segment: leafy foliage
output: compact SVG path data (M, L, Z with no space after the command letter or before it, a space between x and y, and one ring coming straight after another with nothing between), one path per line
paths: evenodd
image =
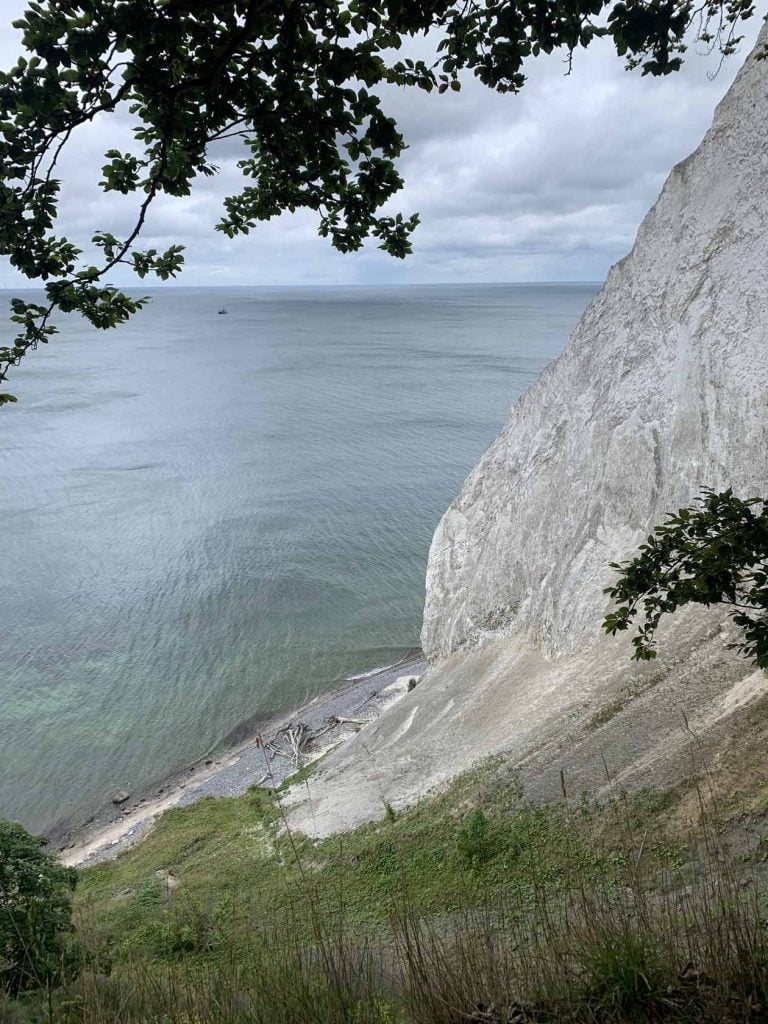
M477 808L468 815L466 823L458 835L457 845L459 854L464 863L471 869L477 869L492 859L496 851L494 844L489 821L481 808Z
M134 249L152 203L159 195L188 196L195 178L216 173L210 148L223 139L239 137L245 149L239 167L247 184L227 200L218 229L229 237L248 233L260 222L303 207L319 215L319 233L342 252L357 250L369 236L393 257L408 255L418 216L383 211L403 184L395 162L406 144L393 119L384 112L377 90L390 85L441 91L461 89L459 74L466 68L492 89L516 92L523 86L525 58L565 47L568 57L600 36L609 36L630 66L656 76L680 68L686 31L695 21L699 38L727 55L736 47L738 21L753 14L752 0L577 0L485 0L183 0L50 0L30 3L19 26L26 53L9 72L0 74L0 252L26 277L44 282L46 302L13 301L14 340L0 348L0 385L28 351L54 335L53 311L77 311L102 330L127 321L148 300L129 297L106 281L116 265L129 265L141 279L152 274L163 280L176 275L184 264L181 245L164 251ZM55 167L78 129L126 109L136 123L131 151L107 150L100 183L103 191L137 195L136 223L122 239L100 228L90 238L99 260L89 264L83 249L55 231L60 189ZM405 39L433 34L436 42L433 60L396 59ZM10 393L0 393L0 404L16 400Z
M71 929L71 897L76 881L76 871L62 866L44 850L46 839L29 835L22 826L15 823L0 821L0 990L15 995L22 990L43 985L60 974L65 955L64 940Z
M604 629L611 635L630 629L639 614L641 620L632 642L636 661L656 658L655 634L662 617L689 603L705 605L724 604L733 607L731 618L743 632L743 640L728 645L764 668L768 668L768 501L760 498L738 499L730 489L720 493L705 491L693 506L680 509L654 530L633 560L611 566L619 572L618 581L604 591L620 605L604 619Z

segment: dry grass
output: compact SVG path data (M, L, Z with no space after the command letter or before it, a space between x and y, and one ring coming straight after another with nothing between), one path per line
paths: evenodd
M253 1024L458 1024L542 1022L623 1022L627 1021L736 1022L768 1020L768 946L763 901L756 888L732 877L715 849L694 864L689 882L683 886L646 888L640 875L630 868L624 885L574 885L554 893L544 886L526 907L502 895L441 919L418 917L401 904L394 907L390 926L372 938L347 927L341 915L318 917L303 899L290 916L261 928L257 921L232 944L223 938L205 950L191 948L173 961L136 957L105 972L93 965L55 997L54 1019L73 1024Z
M169 819L167 840L156 849L165 861L196 871L197 886L163 886L150 844L91 874L91 912L80 914L80 936L86 964L78 976L54 992L33 994L26 1002L0 1003L0 1024L49 1021L64 1024L520 1024L617 1024L630 1021L667 1021L682 1024L742 1024L768 1021L768 895L762 861L733 858L717 779L707 776L689 792L627 796L619 792L610 806L599 810L582 805L529 808L500 791L487 771L441 800L345 838L334 861L330 850L284 832L272 855L261 843L258 859L240 859L235 874L228 854L210 861L208 877L193 814L215 816L210 835L221 840L233 815L236 837L258 828L280 830L279 810L253 802L216 803ZM675 823L675 835L665 839L656 828L659 818ZM679 808L684 801L693 830L683 836ZM272 871L268 899L258 887ZM435 901L442 879L450 898ZM377 913L360 915L366 898ZM429 900L419 898L421 885L429 887Z
M764 892L757 877L735 871L712 812L712 796L699 789L700 820L685 849L684 866L659 875L658 862L646 857L646 833L638 830L630 801L619 803L615 826L622 831L620 869L599 881L576 860L571 874L554 887L548 871L529 889L523 899L519 886L469 895L463 909L437 915L421 914L393 888L389 924L368 932L346 919L341 897L337 913L314 896L312 877L293 883L291 898L279 917L264 921L239 909L236 929L220 916L179 904L166 920L167 933L158 946L110 963L107 934L83 930L89 965L76 980L54 994L53 1019L70 1024L419 1024L522 1024L526 1022L605 1024L632 1021L666 1021L720 1024L768 1021L768 941Z

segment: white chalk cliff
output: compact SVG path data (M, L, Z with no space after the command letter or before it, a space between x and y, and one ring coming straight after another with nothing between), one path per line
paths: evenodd
M639 231L632 252L612 269L604 286L585 313L564 352L513 408L506 425L465 484L436 531L430 552L422 643L433 666L418 688L331 758L315 786L311 812L297 805L295 814L307 831L330 832L380 814L383 800L404 804L486 753L505 752L533 795L547 793L562 769L575 788L594 788L605 756L620 779L629 782L671 778L681 751L680 710L703 735L713 734L733 709L765 689L767 677L724 650L722 613L693 612L679 617L662 635L657 663L632 668L626 636L610 642L600 634L611 561L627 557L664 513L690 501L704 487L733 487L740 495L768 494L768 61L757 60L754 51L716 111L713 124L696 153L675 167ZM585 724L610 699L626 708L598 732ZM763 29L756 50L768 45L768 30Z
M673 169L656 204L642 223L632 252L611 270L606 283L580 321L564 353L513 408L506 427L477 466L439 525L430 553L422 644L429 659L438 659L463 646L487 639L502 628L551 654L572 651L594 637L605 606L603 593L609 562L632 551L639 537L667 511L687 502L705 485L718 489L731 484L738 493L767 492L768 479L768 65L752 59L717 109L713 124L697 152Z

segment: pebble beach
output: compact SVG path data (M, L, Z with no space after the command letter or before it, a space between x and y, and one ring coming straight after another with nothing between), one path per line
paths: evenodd
M414 651L395 664L346 681L336 689L315 699L286 716L274 721L229 751L208 758L170 779L153 794L116 794L112 807L92 822L56 840L62 862L70 866L90 865L112 857L144 836L160 815L171 808L191 804L204 797L232 797L241 795L253 786L275 788L292 775L363 729L416 685L428 665L422 654Z

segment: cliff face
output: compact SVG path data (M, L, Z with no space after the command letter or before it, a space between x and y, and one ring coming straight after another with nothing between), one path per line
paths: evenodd
M603 611L608 562L628 555L650 526L705 487L733 486L739 494L768 490L768 215L768 65L749 60L716 112L714 123L697 151L673 170L657 202L642 224L633 251L612 269L606 283L579 323L565 352L513 409L504 430L479 463L439 525L430 553L422 644L431 660L504 631L538 645L548 654L566 652L594 637Z
M505 751L533 795L550 792L561 768L578 789L599 787L603 757L622 782L669 780L679 768L681 710L701 735L714 735L733 710L765 689L765 676L725 651L722 612L693 611L676 617L661 637L659 660L651 667L631 667L627 636L610 641L600 634L610 562L627 557L664 513L690 501L704 487L732 487L741 495L768 493L768 65L752 54L715 114L714 122L698 150L674 169L640 229L632 252L613 268L561 356L513 408L505 428L472 473L435 533L429 559L422 644L433 666L416 690L330 760L314 795L311 821L305 814L298 823L312 831L332 831L381 812L382 800L403 803L485 754ZM589 718L608 703L625 710L595 735ZM757 51L768 45L768 29L762 29Z

